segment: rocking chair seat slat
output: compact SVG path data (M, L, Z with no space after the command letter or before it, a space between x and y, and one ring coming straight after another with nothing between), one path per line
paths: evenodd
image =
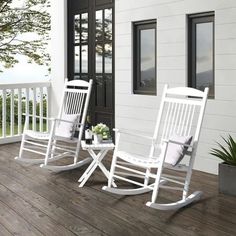
M25 130L25 134L29 137L33 138L34 139L45 140L49 140L50 136L50 133L46 132L42 132L30 130ZM73 143L75 143L79 140L76 138L72 138L74 139L58 136L56 135L54 136L55 140L60 141L68 142Z
M50 136L51 135L47 132L41 132L30 130L26 130L24 131L25 135L26 135L30 137L35 139L48 140Z
M153 158L149 158L148 156L142 156L137 154L133 154L123 151L117 151L116 155L123 160L133 164L134 165L145 168L157 168L160 162L158 158L157 157Z

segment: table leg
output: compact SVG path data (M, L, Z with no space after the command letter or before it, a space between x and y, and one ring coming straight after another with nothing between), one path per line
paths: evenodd
M93 167L95 164L96 166L96 162L94 159L85 171L78 181L78 182L82 182L83 180L87 175Z
M101 170L107 178L108 180L109 178L109 172L104 165L100 162L98 165ZM113 187L117 187L117 186L114 181L113 179L112 183Z
M92 158L93 160L86 170L85 171L78 181L78 182L82 182L83 180L87 175L93 167L95 164L96 166L96 154L91 150L87 150Z
M94 160L90 165L85 172L81 177L79 180L79 182L81 182L79 186L79 187L83 187L86 182L95 170L108 151L106 150L101 150L96 156L96 153L92 150L88 150L88 152L89 152L91 156Z

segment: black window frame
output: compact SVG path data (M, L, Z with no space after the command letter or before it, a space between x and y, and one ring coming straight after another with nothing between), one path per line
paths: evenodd
M157 23L156 19L151 19L153 20L147 20L135 22L133 22L132 33L133 31L133 93L135 94L152 95L156 95L157 75L156 55L157 41L157 29L156 27ZM140 44L140 35L141 30L145 30L146 29L155 29L155 82L153 87L150 87L144 88L140 86L141 77L140 62L140 53L141 49Z
M188 86L191 87L196 88L197 81L196 76L196 25L200 23L203 23L212 22L213 24L213 68L212 66L213 72L213 82L212 80L213 86L213 94L208 95L208 98L214 99L215 97L215 13L213 12L203 12L205 13L201 13L188 15Z

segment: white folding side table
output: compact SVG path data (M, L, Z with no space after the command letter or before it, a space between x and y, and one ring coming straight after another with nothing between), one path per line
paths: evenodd
M95 143L90 144L86 144L84 140L81 141L81 146L83 150L87 150L90 155L93 159L93 160L89 166L83 174L78 181L80 183L79 187L83 187L86 182L95 170L98 166L107 178L109 178L109 172L106 168L102 163L103 158L104 158L108 151L114 149L115 145L112 143L105 143L93 144ZM116 187L116 185L113 181L112 185L115 187ZM98 153L94 152L97 151L98 151Z

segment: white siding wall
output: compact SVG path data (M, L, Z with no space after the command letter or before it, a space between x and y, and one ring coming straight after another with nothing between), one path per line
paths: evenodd
M226 136L229 133L236 137L236 0L128 0L115 0L115 53L115 102L116 108L115 119L116 127L130 130L136 132L143 132L148 134L152 134L159 105L160 97L164 83L168 83L171 87L178 86L187 86L187 14L197 13L211 11L215 11L215 99L208 102L195 164L194 168L200 170L212 173L217 173L218 167L218 160L208 154L210 148L215 146L214 141L220 141L220 135ZM136 95L132 94L132 22L147 19L157 19L157 96ZM142 140L134 140L128 137L123 144L130 149L140 152L147 148L138 149L137 144Z
M66 40L67 36L66 24L67 15L66 17L67 8L66 4L67 0L58 0L54 1L51 1L51 42L51 57L52 61L51 65L52 69L51 74L52 82L51 91L50 96L51 94L50 103L51 101L50 108L50 115L55 117L58 113L59 106L61 99L61 93L63 89L64 80L67 74L67 69L66 71L67 65L66 61L67 55L67 44Z

